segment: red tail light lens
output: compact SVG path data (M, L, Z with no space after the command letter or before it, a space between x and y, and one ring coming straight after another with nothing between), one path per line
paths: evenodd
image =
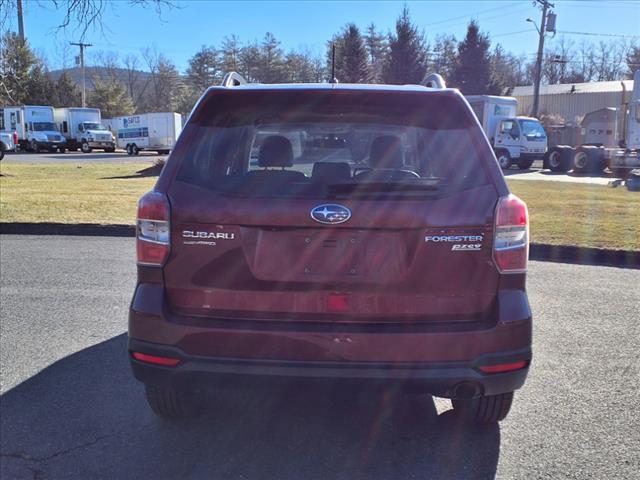
M509 195L500 199L496 208L494 240L494 261L500 273L521 273L527 270L529 247L529 222L527 206L523 201L514 195Z
M507 364L489 365L477 367L484 373L500 373L517 370L524 368L528 365L528 361L519 361Z
M164 194L152 191L146 194L140 199L138 204L137 227L137 260L139 265L156 266L162 266L168 257L170 250L170 233L169 224L170 210L168 200Z
M164 357L146 354L138 352L132 352L133 358L139 361L165 366L175 366L182 362L180 359L174 358Z

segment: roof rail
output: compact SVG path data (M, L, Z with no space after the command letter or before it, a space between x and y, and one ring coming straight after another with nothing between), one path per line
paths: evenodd
M247 82L241 75L236 72L232 71L225 74L222 81L222 86L227 87L239 86L240 85L247 84Z
M426 76L422 82L426 87L439 89L446 88L446 83L442 76L436 73L433 73Z

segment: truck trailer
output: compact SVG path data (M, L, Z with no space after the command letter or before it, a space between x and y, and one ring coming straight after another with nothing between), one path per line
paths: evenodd
M523 169L530 168L534 160L543 158L547 147L547 136L541 123L536 118L520 116L516 116L517 108L517 98L487 95L473 95L466 98L477 117L493 149L502 169L508 169L514 164Z
M95 149L101 149L107 152L114 152L116 146L114 137L101 122L101 113L99 109L93 108L54 108L54 117L60 131L65 137L67 141L67 148L71 150L77 150L79 147L83 153L88 153Z
M620 108L605 108L586 114L574 135L570 127L564 128L572 134L563 134L561 142L550 147L544 159L544 167L553 171L564 172L571 170L578 173L600 173L607 167L615 176L626 177L635 169L640 169L640 70L634 74L634 86L629 99L623 94Z
M182 128L181 114L170 112L140 114L111 118L109 128L116 132L117 142L118 147L126 150L129 155L136 155L141 151L155 151L161 154L167 154L173 148Z
M54 108L50 106L25 106L10 106L0 108L0 130L16 133L18 145L20 149L35 152L45 149L53 152L54 151L64 152L66 149L66 138L59 132L54 119Z

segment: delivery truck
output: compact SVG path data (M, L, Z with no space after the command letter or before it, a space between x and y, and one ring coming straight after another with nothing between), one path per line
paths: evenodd
M114 135L101 123L101 113L99 109L95 108L54 108L54 118L61 133L65 136L67 143L67 148L71 150L81 149L82 152L89 153L94 149L99 149L108 152L114 152L116 145Z
M129 155L136 155L141 151L155 151L161 154L167 154L173 148L182 128L181 114L170 112L150 113L111 118L110 128L116 131L117 146L126 150Z
M0 130L16 133L17 142L20 149L35 152L45 149L53 152L54 151L64 152L66 149L66 138L59 132L54 119L54 108L50 106L10 106L0 108L1 126Z
M553 171L564 172L571 170L577 173L600 173L607 167L615 176L627 178L634 169L640 169L640 70L634 73L633 91L623 91L619 107L603 108L586 114L577 129L566 126L559 127L555 133L558 138L549 149L544 161L544 167ZM623 90L626 85L622 82Z
M536 118L520 116L516 116L517 108L517 99L510 97L483 95L473 95L466 98L477 117L493 149L502 169L509 169L512 165L516 165L521 169L529 169L535 159L542 159L547 149L547 136L541 123Z

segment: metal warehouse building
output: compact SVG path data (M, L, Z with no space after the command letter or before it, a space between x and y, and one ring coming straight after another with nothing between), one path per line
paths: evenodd
M619 109L622 104L628 102L633 88L633 80L625 80L621 81L613 81L567 84L545 85L540 86L539 114L547 114L558 115L563 118L565 123L579 122L585 114L607 107L613 107ZM512 94L518 101L518 115L530 115L533 103L533 86L519 86L514 88Z

